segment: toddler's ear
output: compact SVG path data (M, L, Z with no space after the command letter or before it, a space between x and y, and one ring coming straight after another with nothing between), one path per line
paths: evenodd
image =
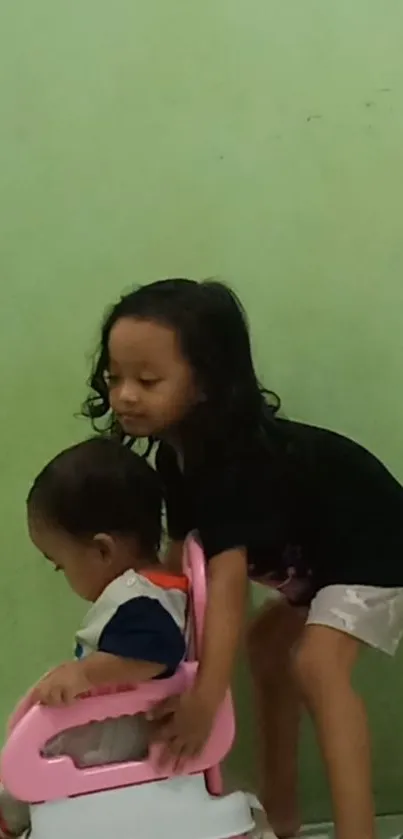
M98 533L93 538L93 546L98 553L103 562L111 562L113 558L115 549L115 543L113 538L110 534Z

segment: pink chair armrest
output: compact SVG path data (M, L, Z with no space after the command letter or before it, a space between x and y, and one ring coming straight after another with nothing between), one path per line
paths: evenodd
M41 753L47 742L61 732L73 727L84 725L92 721L97 721L144 712L167 696L183 692L190 686L194 678L197 666L193 663L185 663L171 679L161 682L153 682L131 691L81 699L67 709L51 709L36 705L27 712L14 727L2 754L1 778L10 793L20 800L37 803L140 783L167 777L171 774L167 768L158 769L159 746L152 746L149 760L81 769L77 768L69 757L45 758ZM184 767L184 774L201 772L219 763L231 747L234 736L234 726L231 700L229 694L217 717L210 738L201 756Z
M199 660L202 647L204 627L204 619L207 597L207 586L205 561L203 551L199 543L192 534L185 542L184 551L184 569L189 581L190 589L190 604L195 646L195 658Z

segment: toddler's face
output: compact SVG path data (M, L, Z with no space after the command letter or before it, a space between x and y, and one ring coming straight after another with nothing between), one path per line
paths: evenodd
M103 541L96 538L87 541L75 539L64 531L53 527L35 515L28 513L28 527L31 540L35 546L54 567L54 570L63 572L72 590L83 599L94 603L111 580L111 569L105 554L107 547Z
M137 437L160 436L178 426L199 400L199 395L191 367L182 355L175 332L171 329L156 322L139 320L132 318L121 318L112 329L109 341L109 368L107 375L109 386L110 404L124 431L129 435Z

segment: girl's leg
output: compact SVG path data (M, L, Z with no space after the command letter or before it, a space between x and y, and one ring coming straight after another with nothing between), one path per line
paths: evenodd
M265 809L270 824L278 837L290 837L296 834L300 826L297 798L298 744L300 704L292 673L290 652L304 629L306 611L289 606L285 600L274 604L267 604L252 621L247 638L247 649L251 671L258 726L258 742L260 782L260 800Z
M372 794L370 741L365 708L362 700L351 685L351 673L361 646L360 641L336 629L319 625L307 625L293 658L293 672L305 703L314 721L330 785L336 834L337 839L375 839L375 821Z

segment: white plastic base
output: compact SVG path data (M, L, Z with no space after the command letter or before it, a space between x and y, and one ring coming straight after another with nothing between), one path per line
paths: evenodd
M207 792L203 774L154 782L33 806L31 810L32 830L30 839L113 839L230 839L249 833L255 827L247 797L242 791L221 797L213 797Z

